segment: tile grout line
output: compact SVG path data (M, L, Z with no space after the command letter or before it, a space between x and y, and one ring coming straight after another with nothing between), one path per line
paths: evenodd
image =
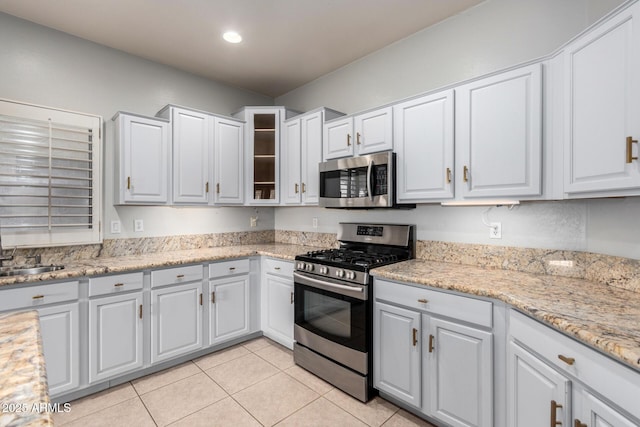
M137 397L140 401L145 409L147 413L156 427L158 427L158 424L153 416L149 410L149 409L142 398L142 397L138 391L133 384L133 381L129 381L129 383L134 390L135 394L136 392Z

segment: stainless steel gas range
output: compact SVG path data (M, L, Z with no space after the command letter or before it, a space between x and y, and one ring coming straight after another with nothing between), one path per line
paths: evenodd
M414 258L415 249L415 227L411 225L339 223L338 236L341 248L310 252L296 257L294 276L295 291L294 361L299 365L331 383L338 388L363 401L367 401L373 396L372 379L372 338L373 288L369 270L373 268Z

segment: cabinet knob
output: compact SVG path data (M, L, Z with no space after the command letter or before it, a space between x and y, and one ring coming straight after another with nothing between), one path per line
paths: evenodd
M36 295L32 297L33 300L37 300L45 298L44 297L44 295Z
M299 186L298 183L295 183L294 186L294 193L297 194L298 194L299 190Z
M355 135L357 135L356 141L357 145L361 145L361 141L360 140L361 135L359 132Z
M469 168L465 165L463 168L463 180L464 182L468 182L468 180Z
M306 192L306 187L305 183L303 183L301 184L302 190L301 192L304 193Z
M215 292L216 291L212 292L211 297L211 301L214 305L216 301Z
M435 339L434 335L430 334L429 337L429 353L431 353L433 352L435 348L434 343Z
M218 183L216 183L216 193L219 194L220 192L220 184Z
M582 423L579 419L575 419L574 423L574 427L587 427L589 426L585 423Z
M236 268L237 267L229 267L229 271L234 271Z
M209 193L209 182L206 182L205 187L205 193Z
M181 279L184 278L185 275L184 274L180 274L176 276L177 279Z
M274 267L275 270L278 271L282 268L279 267Z
M127 190L130 190L131 186L131 178L129 177L127 177Z
M143 317L143 306L141 303L139 306L139 318L142 319Z
M451 183L451 170L450 168L446 168L446 181L447 183Z
M413 328L412 331L412 341L414 348L417 344L417 336L418 330L415 328Z
M351 135L349 134L347 134L347 146L351 146Z
M290 304L293 304L294 302L294 294L293 290L290 294Z
M416 300L420 303L425 304L429 302L427 299L421 298L423 299L420 299Z
M124 286L124 283L118 283L114 284L114 287L120 287Z

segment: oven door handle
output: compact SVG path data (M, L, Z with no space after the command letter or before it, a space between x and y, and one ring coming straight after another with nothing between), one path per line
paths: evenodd
M348 296L352 296L356 298L365 300L367 297L365 293L365 287L344 285L337 284L313 278L294 272L294 282L299 284L329 291L337 291L337 293ZM356 295L350 295L350 293L354 293Z
M374 164L373 160L370 160L370 161L367 168L367 176L366 180L367 188L367 192L369 196L370 201L373 201L372 187L372 181L371 183L372 175L372 171Z

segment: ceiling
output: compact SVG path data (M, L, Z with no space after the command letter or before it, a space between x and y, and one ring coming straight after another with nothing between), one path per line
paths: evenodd
M224 83L273 97L281 95L368 54L478 4L483 0L150 0L0 0L0 11L104 45ZM239 31L245 40L239 44L230 44L222 40L221 34L229 30Z

